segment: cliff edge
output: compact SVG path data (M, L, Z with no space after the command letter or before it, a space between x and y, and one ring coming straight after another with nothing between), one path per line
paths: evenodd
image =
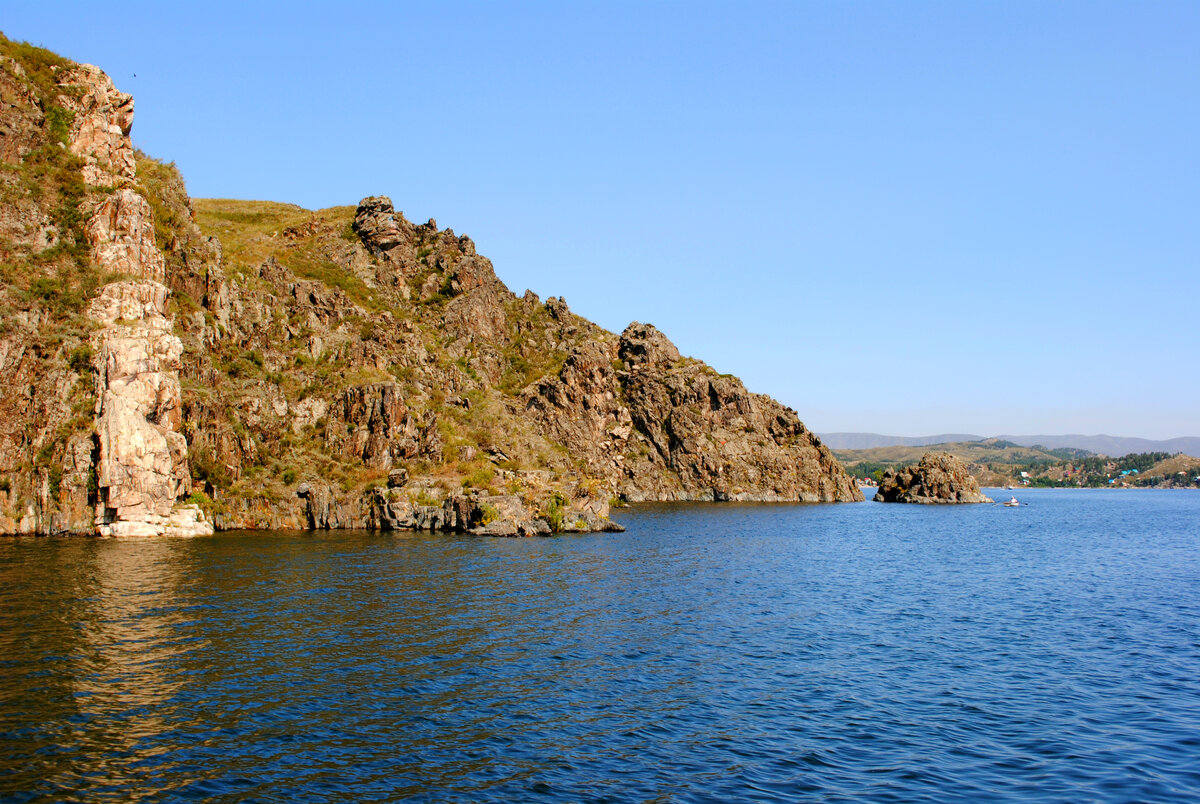
M505 535L612 529L610 506L650 500L852 501L862 496L830 452L791 409L680 353L654 326L635 322L617 336L574 314L562 298L512 294L469 238L430 222L413 224L384 196L365 197L357 206L311 211L280 203L190 199L175 167L138 153L129 142L134 103L100 71L0 37L0 265L0 382L14 391L0 401L0 533L97 532L116 535L197 534L216 528L427 528Z

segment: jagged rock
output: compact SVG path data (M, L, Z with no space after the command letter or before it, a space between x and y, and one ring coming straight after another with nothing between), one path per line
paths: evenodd
M178 505L173 509L163 530L163 536L189 537L212 534L214 530L212 524L207 521L203 512L197 505Z
M667 337L651 324L644 324L635 321L630 324L621 335L617 357L631 366L673 364L681 359L679 351Z
M38 355L43 372L38 376L24 356L18 362L0 366L0 379L6 387L28 375L30 399L16 419L29 418L19 441L26 450L36 444L56 465L39 467L29 478L16 478L13 507L25 507L16 527L38 533L91 531L109 535L194 534L213 531L197 508L178 505L190 489L186 439L177 431L181 421L181 396L178 375L182 345L165 315L167 295L163 257L156 244L150 204L130 188L136 173L134 150L128 137L133 115L133 98L116 90L105 73L89 65L52 65L60 92L40 99L31 83L9 92L25 73L6 57L0 65L0 131L22 135L22 141L2 148L20 160L32 146L52 148L62 143L80 159L83 184L116 189L98 203L86 200L78 207L86 219L82 227L59 230L41 223L36 194L23 193L12 213L0 214L0 233L7 231L8 222L39 225L41 235L6 241L35 250L59 241L87 242L99 272L131 275L154 281L119 283L105 287L84 313L97 327L72 353ZM81 430L79 386L93 389L95 417L89 433ZM60 171L71 170L69 162L61 164L45 203L59 203L72 184ZM65 323L52 317L22 322L19 313L5 323L31 333ZM4 427L0 425L0 472L12 466ZM53 260L37 270L51 275L67 267ZM54 411L39 401L49 394L62 400ZM76 319L70 327L85 334L89 326ZM42 113L57 106L66 109L70 115ZM70 373L56 369L70 358ZM34 99L39 110L25 106Z
M92 65L80 64L65 74L59 81L60 86L76 88L82 92L68 92L59 96L58 103L74 112L70 130L69 144L72 151L84 160L83 174L86 183L96 186L114 186L134 180L136 172L136 161L129 135L133 121L134 103L132 96L117 90L110 79L102 70Z
M385 196L363 198L359 203L353 223L354 230L370 250L377 253L387 251L408 241L412 237L413 227L401 216L397 217L391 199Z
M21 160L36 147L41 137L45 116L38 102L37 96L28 84L27 73L19 63L7 57L0 57L0 101L6 109L6 113L0 115L0 160L12 164Z
M936 453L930 452L925 454L917 465L906 467L898 471L888 470L883 474L874 501L926 504L991 503L991 499L982 494L977 482L962 461L944 452Z
M152 211L149 204L141 195L130 189L122 189L107 197L97 208L87 223L86 234L93 260L108 272L155 280L161 282L165 279L164 257L155 243Z
M439 530L451 530L455 527L454 522L445 507L421 505L413 505L413 529L434 531Z
M343 526L337 514L337 509L331 489L328 486L304 483L296 489L296 495L306 501L305 513L307 520L308 529L328 529Z
M122 536L160 535L168 531L182 536L213 532L211 524L177 508L177 503L190 489L186 439L177 430L181 422L181 395L178 373L183 347L166 316L167 288L151 280L119 282L106 286L88 310L89 317L103 327L93 335L93 361L96 371L97 504L96 525L102 534Z
M862 500L861 492L818 438L804 427L794 411L765 396L749 393L736 378L720 375L701 363L681 359L675 346L653 326L633 323L622 335L617 355L632 368L620 375L622 393L636 431L654 450L646 459L626 466L619 490L627 500L664 499L737 500L822 502ZM656 467L664 465L679 482L663 475Z
M301 214L283 205L276 231L254 233L253 258L239 242L235 215L201 234L181 182L143 181L168 242L155 244L152 206L134 190L129 128L133 106L98 71L71 68L62 77L76 82L71 148L81 155L96 191L80 211L91 217L84 232L59 232L47 223L55 209L18 199L0 212L0 247L18 255L84 233L100 268L145 278L104 291L89 308L97 329L91 342L98 406L93 432L79 433L79 383L90 384L84 327L74 327L55 354L37 353L32 336L57 318L33 296L4 321L14 334L0 334L0 382L13 391L0 402L0 472L12 476L12 493L0 502L0 524L43 532L67 526L83 499L99 503L100 524L112 532L167 532L189 517L178 504L190 489L189 463L213 500L217 527L365 527L472 531L490 535L609 529L609 500L851 500L859 493L834 459L791 410L686 357L654 326L634 323L618 337L573 314L562 297L513 296L469 238L429 222L414 226L383 196L364 198L351 220L332 210ZM0 63L0 86L10 107L0 107L0 131L28 134L39 148L46 144L48 123L13 70ZM50 492L50 466L18 470L27 455L45 452L62 471L57 495ZM226 265L217 237L228 231L237 266ZM327 485L327 461L342 462L337 484ZM166 318L168 287L180 312L177 322ZM268 493L250 493L252 472Z
M178 376L183 348L166 315L167 288L156 282L144 280L121 282L106 286L89 308L88 314L91 319L104 327L93 336L93 359L97 370L98 412L102 417L105 407L106 396L131 404L131 410L157 425L172 430L178 429L181 419L181 398Z
M625 528L606 517L602 517L590 510L585 509L568 516L563 525L562 531L572 533L595 532L623 532Z
M350 387L328 410L329 419L334 423L327 438L331 448L368 466L381 469L389 469L400 461L422 456L431 457L440 455L441 444L436 425L436 416L430 414L420 419L411 415L401 396L402 390L398 384L389 382Z
M522 524L519 528L519 534L523 536L546 536L551 535L552 531L548 522L543 518L538 517Z

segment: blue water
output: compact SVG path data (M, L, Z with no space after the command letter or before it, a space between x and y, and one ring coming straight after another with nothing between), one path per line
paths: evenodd
M1044 491L1020 492L1028 507L921 507L870 503L815 506L649 506L618 514L626 533L520 540L362 533L228 534L197 540L0 540L0 799L7 801L632 801L851 801L1175 801L1200 799L1200 493L1184 491Z

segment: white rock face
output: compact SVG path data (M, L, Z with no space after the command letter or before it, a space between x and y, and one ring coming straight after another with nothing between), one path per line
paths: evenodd
M190 488L186 439L177 431L181 418L181 393L178 376L183 344L172 332L172 322L166 316L167 288L155 280L134 280L107 285L89 308L88 316L103 326L93 337L94 363L97 370L97 402L95 427L99 443L97 526L103 535L126 536L211 534L213 529L196 506L180 506L177 502Z
M159 281L165 281L165 266L163 256L155 242L153 217L150 205L141 195L130 189L121 189L109 196L98 206L86 225L86 236L91 249L93 261L112 272Z
M181 420L181 393L178 375L183 347L166 315L169 291L165 284L165 262L155 242L152 210L147 200L128 186L136 179L136 161L129 136L134 110L132 97L115 89L110 78L93 65L80 65L62 77L60 86L78 88L59 97L61 103L75 112L70 131L70 149L84 161L83 178L89 185L116 188L92 211L85 229L94 262L106 271L139 278L107 285L89 307L88 316L102 326L92 337L93 361L97 371L95 430L98 444L96 527L101 534L115 536L200 535L214 532L197 506L179 504L190 488L186 438L177 431Z
M75 112L69 135L71 150L84 160L83 175L88 184L96 186L118 186L135 178L136 162L129 134L133 122L134 104L132 96L117 90L108 76L94 65L81 64L71 70L59 82L60 86L81 88L84 92L77 96L73 93L59 96L59 103Z

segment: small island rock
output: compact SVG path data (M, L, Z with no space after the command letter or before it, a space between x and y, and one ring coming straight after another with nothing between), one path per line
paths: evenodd
M918 465L906 467L898 471L889 470L884 473L874 500L880 502L893 502L927 504L946 504L989 503L994 502L982 493L976 480L968 471L966 465L959 459L945 452L933 453L925 453Z

